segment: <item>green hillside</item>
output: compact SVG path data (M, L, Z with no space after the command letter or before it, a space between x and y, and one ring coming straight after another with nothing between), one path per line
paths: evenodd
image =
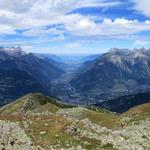
M0 111L1 114L21 114L36 113L40 113L48 111L53 113L58 111L58 110L62 108L67 107L67 106L60 103L55 99L47 96L41 95L43 94L39 94L35 93L37 94L29 94L24 96L9 104L1 108Z
M60 149L65 150L111 150L130 149L131 147L134 149L142 148L145 149L149 149L150 129L150 104L146 104L139 106L133 108L123 114L119 114L113 113L103 109L93 107L91 108L75 107L62 104L55 99L39 94L29 94L5 106L0 109L0 132L3 134L0 134L0 148L7 148L8 146L12 149L16 148L21 150L26 147L26 144L28 144L29 149L33 150L37 149L42 150L56 150ZM22 136L19 136L21 132Z

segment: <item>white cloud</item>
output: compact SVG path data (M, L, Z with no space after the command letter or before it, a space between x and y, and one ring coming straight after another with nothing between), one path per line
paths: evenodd
M132 0L130 1L134 3L134 9L138 11L146 16L150 17L150 0Z
M66 29L72 33L76 35L82 36L91 35L95 35L99 34L100 30L99 29L98 24L97 24L93 21L89 19L84 19L84 18L80 20L77 20L77 22L72 22L68 24L66 24Z
M106 8L111 7L113 7L122 4L118 1L110 2L107 1L107 2L104 0L81 0L83 1L79 0L76 0L76 8L83 7L108 7Z
M66 48L71 49L76 49L81 47L81 44L77 42L73 42L75 43L68 43L66 46Z
M140 47L138 46L143 47L147 45L150 45L150 42L148 41L139 40L135 40L133 44L134 47Z
M23 32L23 35L28 36L34 37L39 36L45 36L50 34L51 35L59 35L63 34L64 31L63 30L59 30L55 28L53 28L47 29L46 27L42 27L40 28L34 28Z
M72 19L79 19L77 18L81 16L78 14L66 14L68 13L75 9L83 7L112 7L120 4L117 0L113 2L107 2L104 0L12 0L0 0L0 25L5 25L9 26L15 30L18 29L30 29L33 27L50 25L51 24L62 24L66 22L72 21ZM37 32L39 31L34 31Z
M0 34L16 34L15 29L14 31L13 27L5 25L5 26L0 24Z
M34 5L35 1L36 0L12 0L14 1L10 0L1 0L0 3L0 8L1 10L5 10L16 13L23 13L28 12L33 5Z
M77 21L72 23L66 24L66 29L71 33L78 36L115 36L126 35L130 35L138 33L144 31L150 31L150 21L140 22L136 20L129 20L122 18L116 18L114 21L110 19L105 19L100 23L96 23L92 20L88 19L84 19L78 20Z
M21 34L24 36L29 36L33 38L31 42L33 44L51 42L62 41L66 38L65 35L70 36L72 39L74 36L87 37L92 37L103 39L111 38L115 39L126 38L137 34L143 31L150 31L150 20L148 20L141 22L137 20L129 20L122 18L117 18L113 20L109 19L105 19L101 22L97 23L96 21L99 19L96 15L96 19L92 16L83 16L80 14L70 14L74 9L86 7L98 7L107 8L116 6L121 4L118 0L111 1L105 0L0 0L0 35L7 34L17 34L16 31L17 29L26 30ZM150 17L150 0L131 0L134 4L136 10ZM80 43L74 42L69 44L65 47L72 48L77 48L81 46ZM60 28L56 28L55 25L60 25ZM48 35L55 36L52 38L48 37ZM26 42L22 45L28 45ZM51 28L46 26L52 26ZM19 41L16 42L19 43Z

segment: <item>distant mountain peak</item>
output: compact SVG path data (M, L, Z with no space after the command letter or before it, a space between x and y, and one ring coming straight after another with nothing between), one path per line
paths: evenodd
M27 53L23 51L21 47L5 47L7 48L3 47L0 47L0 51L4 52L9 55L11 56L15 56L16 57L21 56L26 54Z
M128 49L123 49L115 48L111 48L108 53L119 54L132 52Z
M123 49L113 48L108 52L100 56L96 61L91 64L88 70L80 72L79 75L71 80L70 83L75 89L81 93L83 93L88 97L89 95L89 100L88 98L89 103L93 103L93 101L98 101L109 100L117 97L120 96L132 93L136 93L149 90L150 88L149 83L150 85L150 50L144 49L145 48L133 50ZM101 100L96 100L99 99Z
M132 50L136 52L137 51L147 51L147 48L146 50L143 46L143 48L135 48Z
M142 49L134 49L133 52L133 58L147 58L148 57L147 54L148 51L150 51L144 48L140 48Z

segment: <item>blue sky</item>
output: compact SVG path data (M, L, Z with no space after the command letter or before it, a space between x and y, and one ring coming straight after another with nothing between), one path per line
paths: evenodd
M17 46L21 46L25 51L30 52L39 52L54 53L58 54L63 53L84 53L88 54L97 53L102 53L107 51L111 48L117 47L118 48L128 48L130 49L143 47L150 48L150 0L12 0L0 0L0 45L6 47Z

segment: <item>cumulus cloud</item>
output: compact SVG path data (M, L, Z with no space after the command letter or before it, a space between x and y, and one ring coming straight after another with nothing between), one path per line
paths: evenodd
M129 20L122 18L117 18L114 20L109 19L105 19L100 23L96 23L93 21L89 19L83 19L76 21L78 22L66 24L66 29L71 33L75 35L82 36L115 36L126 35L130 35L138 33L144 31L150 31L150 21L139 22L138 20Z
M0 34L16 34L16 33L13 27L5 25L5 26L0 24Z
M12 26L12 25L17 28L28 28L34 26L42 26L50 24L61 23L66 19L68 19L64 16L70 16L66 14L68 13L75 9L85 7L112 7L119 4L118 2L105 2L105 0L12 0L4 0L0 1L0 24L6 24Z
M45 36L49 34L54 35L60 35L64 33L64 31L63 30L59 30L55 28L53 28L47 29L46 27L42 27L40 28L36 28L30 29L26 31L23 32L23 35L28 36L34 37L39 36Z
M147 45L150 45L150 42L148 41L139 40L135 40L133 44L134 47L140 47L138 46L143 47Z
M79 8L88 7L111 7L119 5L120 3L119 1L93 0L21 0L23 1L17 0L7 0L3 1L0 1L0 23L1 27L0 34L6 33L10 34L16 34L15 30L19 29L22 30L27 30L22 34L25 36L42 36L51 34L52 35L59 35L59 36L65 32L67 32L73 35L82 36L107 36L112 35L110 36L121 35L134 34L138 32L150 30L149 21L143 22L139 22L136 20L128 20L120 18L114 20L108 19L104 19L101 23L97 23L89 16L83 16L79 14L67 14L75 9ZM62 24L64 31L57 29L54 27L48 29L44 27L48 25L52 25L55 24ZM136 9L142 9L145 5L140 2L149 0L142 0L138 2L134 1Z
M0 3L0 8L1 10L5 10L10 12L19 13L24 13L29 11L30 9L34 4L35 0L12 0L14 1L10 0L1 0Z
M0 35L9 34L18 34L22 36L32 37L32 44L61 41L65 40L66 36L70 36L71 38L78 37L85 38L92 37L92 39L96 38L103 39L111 38L116 39L125 38L129 36L132 36L141 32L146 31L150 31L150 21L148 20L141 22L137 20L130 20L122 18L111 19L107 18L105 19L100 16L96 16L82 15L78 13L73 13L75 9L89 7L95 7L108 8L120 5L122 3L118 0L109 1L107 0L0 0ZM150 4L149 0L131 0L134 4L134 9L142 13L147 16L150 16ZM66 48L79 48L81 43L73 42L68 44L67 43ZM28 45L25 42L24 45ZM51 35L51 37L48 36Z
M81 47L81 44L77 42L73 42L75 43L68 43L66 46L66 48L71 49L76 49Z
M131 0L131 3L132 1L134 5L134 9L138 11L146 16L150 17L150 1L148 0Z

